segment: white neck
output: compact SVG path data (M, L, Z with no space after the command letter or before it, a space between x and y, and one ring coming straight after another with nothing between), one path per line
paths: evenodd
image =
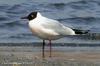
M40 18L44 16L40 15L42 14L38 12L37 14L37 18Z

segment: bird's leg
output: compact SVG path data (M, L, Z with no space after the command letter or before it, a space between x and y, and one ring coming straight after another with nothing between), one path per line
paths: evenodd
M44 54L45 44L45 40L43 40L43 44L42 51L42 57L45 58L45 52Z
M52 49L51 40L49 40L50 52L50 56L49 57L53 56L52 55Z

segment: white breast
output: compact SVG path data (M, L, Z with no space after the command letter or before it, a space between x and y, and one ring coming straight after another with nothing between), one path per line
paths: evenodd
M47 29L43 27L41 23L36 20L32 21L30 21L29 24L29 26L32 32L35 36L37 36L42 39L48 40L52 40L60 38L58 33L57 33L53 30L51 29Z

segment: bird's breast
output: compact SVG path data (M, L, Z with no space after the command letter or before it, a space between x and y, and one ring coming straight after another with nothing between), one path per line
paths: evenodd
M29 26L32 32L32 33L36 35L41 33L41 26L38 24L29 23Z
M55 40L61 37L58 36L58 34L51 30L47 29L46 29L42 26L39 24L32 24L34 23L31 24L30 22L29 26L33 34L38 37L42 39L49 40Z

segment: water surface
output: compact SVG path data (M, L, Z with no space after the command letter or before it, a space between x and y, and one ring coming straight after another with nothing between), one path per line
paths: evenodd
M34 42L38 42L42 41L38 38L33 36L31 32L28 27L28 22L20 19L21 17L26 15L33 11L38 11L42 13L42 15L43 15L49 18L55 19L59 21L65 25L66 26L73 28L81 29L86 30L90 30L90 33L96 33L96 37L90 37L89 40L87 36L83 37L84 36L77 38L78 37L74 37L64 38L59 40L56 42L72 43L70 42L77 43L100 43L99 39L100 39L100 7L100 1L98 0L58 0L60 1L56 0L52 1L52 0L20 0L0 0L0 43L22 43L29 42L27 43ZM97 38L96 40L92 40L91 38Z

